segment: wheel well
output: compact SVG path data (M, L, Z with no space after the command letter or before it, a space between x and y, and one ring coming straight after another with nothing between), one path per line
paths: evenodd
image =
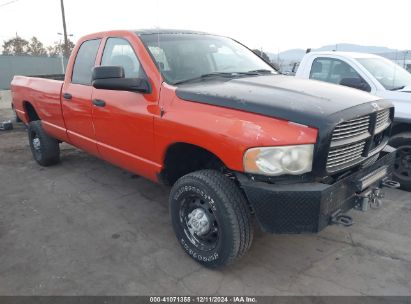
M164 168L160 175L162 181L168 185L172 185L181 177L191 172L203 169L212 169L223 170L225 167L224 163L215 155L209 151L201 147L195 145L184 143L176 143L168 147L168 148L164 158Z
M35 109L31 103L26 101L23 104L24 109L28 118L29 122L33 121L40 120L40 119Z

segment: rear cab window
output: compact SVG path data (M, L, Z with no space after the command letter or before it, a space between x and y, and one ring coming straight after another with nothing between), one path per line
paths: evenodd
M91 85L92 73L93 68L94 68L97 55L101 39L94 39L90 40L84 41L78 50L73 69L72 78L72 83L74 84Z

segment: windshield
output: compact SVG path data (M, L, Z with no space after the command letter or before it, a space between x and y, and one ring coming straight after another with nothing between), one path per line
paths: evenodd
M358 62L364 66L380 83L385 89L390 90L399 90L411 84L411 74L402 68L398 65L387 59L383 58L357 58Z
M247 48L231 39L224 37L210 35L196 34L150 34L148 35L141 35L140 37L153 58L167 83L174 84L211 75L227 75L252 72L257 72L271 74L276 74L275 70L268 64Z

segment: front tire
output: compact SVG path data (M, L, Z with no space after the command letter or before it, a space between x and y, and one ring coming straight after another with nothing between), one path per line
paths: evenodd
M405 133L400 133L392 137L390 141L390 145L397 148L397 153L396 160L394 166L394 171L393 175L395 180L401 184L401 188L407 191L411 191L411 132L403 132Z
M170 209L172 224L177 238L186 253L202 265L213 268L228 265L241 257L249 248L252 242L253 233L250 210L246 200L239 187L230 179L224 175L214 170L202 170L185 175L178 180L173 187L170 194Z
M60 155L59 142L55 139L51 137L43 130L41 120L29 122L28 129L28 134L30 147L34 158L39 165L44 166L50 166L55 164L60 161Z

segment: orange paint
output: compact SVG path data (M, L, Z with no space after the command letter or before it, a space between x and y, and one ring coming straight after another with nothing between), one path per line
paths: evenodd
M156 181L157 175L163 168L164 159L167 149L174 143L187 143L199 146L215 154L229 169L243 171L243 155L248 148L257 147L306 144L314 144L317 139L317 130L282 120L246 112L181 100L175 94L176 87L164 83L160 74L147 51L137 35L129 31L111 31L89 35L80 39L69 60L64 82L52 80L18 76L12 81L13 104L19 115L26 124L29 120L26 101L33 106L41 120L46 131L53 136L130 171ZM119 37L128 40L138 57L143 68L149 79L152 89L151 94L143 94L119 91L100 90L89 86L70 83L76 54L80 46L84 41L97 38L101 39L95 65L100 64L105 42L108 37ZM100 99L106 102L106 107L97 107L92 104L92 99ZM73 97L70 101L61 97L61 93L70 93Z

